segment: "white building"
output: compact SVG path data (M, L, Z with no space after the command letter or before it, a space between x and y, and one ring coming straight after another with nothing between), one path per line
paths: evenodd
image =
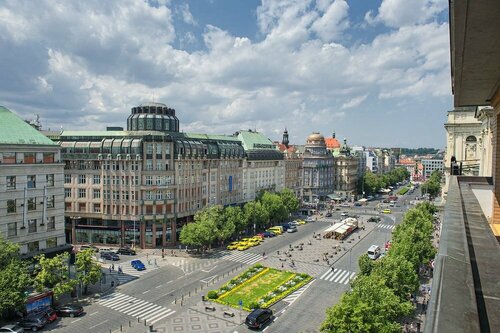
M64 164L60 163L60 147L6 108L0 106L0 232L4 239L20 245L20 253L27 258L43 253L60 252L70 248L66 243L64 227Z

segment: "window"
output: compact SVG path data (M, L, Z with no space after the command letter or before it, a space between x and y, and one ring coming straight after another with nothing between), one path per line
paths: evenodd
M6 164L15 164L16 162L16 153L8 153L4 152L3 155L3 163Z
M43 163L54 163L55 159L54 158L54 153L48 153L44 152L43 155Z
M55 197L53 194L52 196L48 196L47 199L47 208L54 208L55 204Z
M46 241L46 248L52 248L57 247L57 237L50 237L52 238L47 238Z
M69 188L65 188L64 190L65 194L65 198L70 198L71 196L71 189Z
M49 174L45 176L45 178L47 181L47 186L52 186L50 187L54 186L54 174Z
M35 198L29 198L28 201L28 211L32 210L36 210L36 202Z
M94 203L93 208L94 213L99 213L101 212L101 208L100 204L95 204Z
M66 184L70 184L71 182L71 175L67 174L65 174L64 177L64 183Z
M148 171L152 171L153 169L153 161L149 159L147 160L146 161L146 170Z
M157 158L161 158L162 152L162 146L161 144L157 144L156 147L156 152Z
M17 189L16 188L16 176L7 176L6 179L7 186L7 190Z
M156 163L156 170L160 171L161 170L163 169L163 162L161 160L157 160Z
M24 153L24 159L23 163L28 164L33 164L37 161L35 159L36 155L33 151L32 153Z
M37 241L33 242L31 242L27 244L28 248L28 252L34 252L39 251L39 242Z
M153 154L153 144L146 144L146 154L150 155Z
M55 230L55 217L53 216L49 217L48 216L47 227L47 231Z
M99 190L94 189L93 192L93 199L100 199L101 195L101 191Z
M114 190L113 193L113 200L120 200L120 191Z
M16 222L12 222L7 224L8 228L7 236L9 237L13 237L17 236L17 224Z
M29 233L33 233L37 232L37 219L29 219L28 222L28 231Z
M95 184L96 185L101 183L101 180L100 175L93 175L93 184Z
M85 184L86 182L86 175L79 175L78 182L78 184Z
M146 185L153 185L153 177L151 176L146 176L145 186Z
M7 213L15 213L16 211L16 204L15 199L10 199L8 200L7 201Z
M86 198L86 189L79 189L78 194L78 198Z
M27 177L28 185L27 183L27 188L36 188L36 175L28 175Z

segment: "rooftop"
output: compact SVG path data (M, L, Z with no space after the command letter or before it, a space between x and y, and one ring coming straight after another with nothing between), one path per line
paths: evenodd
M37 145L53 146L58 144L55 143L15 114L3 106L0 106L0 144Z
M261 133L253 131L240 131L237 135L237 139L241 140L245 151L249 150L260 149L267 149L276 150L276 147L271 140L266 137Z

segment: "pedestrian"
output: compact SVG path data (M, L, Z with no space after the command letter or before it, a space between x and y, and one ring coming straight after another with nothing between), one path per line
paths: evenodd
M154 262L154 266L157 267L157 260L155 257Z
M281 267L283 270L284 266L283 261L281 264Z
M331 271L334 272L334 265L331 266Z
M112 271L112 266L110 264L109 269L110 274Z
M147 258L148 260L149 258L149 254L148 252L146 256Z
M265 257L265 252L263 252L262 256Z
M417 333L420 333L421 325L421 323L419 322L416 323L417 329Z
M111 266L111 270L114 271L115 267L113 263Z

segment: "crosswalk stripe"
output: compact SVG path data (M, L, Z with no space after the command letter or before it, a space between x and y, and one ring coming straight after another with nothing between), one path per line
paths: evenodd
M129 313L125 313L132 316L134 316L144 311L144 310L148 310L150 308L155 306L155 304L147 302L145 302L146 306L132 309L131 310Z
M343 280L344 276L346 276L350 273L347 271L345 271L340 274L339 275L333 282L340 283L342 283L339 281Z
M117 311L121 311L126 314L132 315L132 313L138 311L142 311L150 307L150 306L148 305L153 304L143 300L138 301L140 302L135 302L132 304L130 305L134 306L132 308L126 307L119 309L116 308Z
M342 284L346 284L349 280L350 273L347 271L345 275L340 279L338 283Z
M327 280L331 282L336 282L338 277L342 275L344 271L339 269L340 270L335 270L335 271Z
M151 325L152 324L159 320L166 315L172 311L173 310L167 309L152 317L150 317L147 319L146 320L150 321Z
M169 308L169 312L165 313L165 315L155 319L156 320L154 320L149 323L153 324L159 321L160 320L165 318L169 316L174 314L177 311L173 310L170 310Z
M158 305L153 306L155 307L150 307L146 310L144 310L141 314L140 312L140 317L147 320L149 317L158 311L162 310L164 308Z
M115 302L123 299L127 299L127 295L123 294L119 294L118 296L114 297L111 298L104 301L105 302L99 302L102 304L110 304L115 303Z
M340 269L336 269L333 271L330 269L326 271L318 278L321 280L342 284L346 284L355 276L356 272L352 272L345 270Z

